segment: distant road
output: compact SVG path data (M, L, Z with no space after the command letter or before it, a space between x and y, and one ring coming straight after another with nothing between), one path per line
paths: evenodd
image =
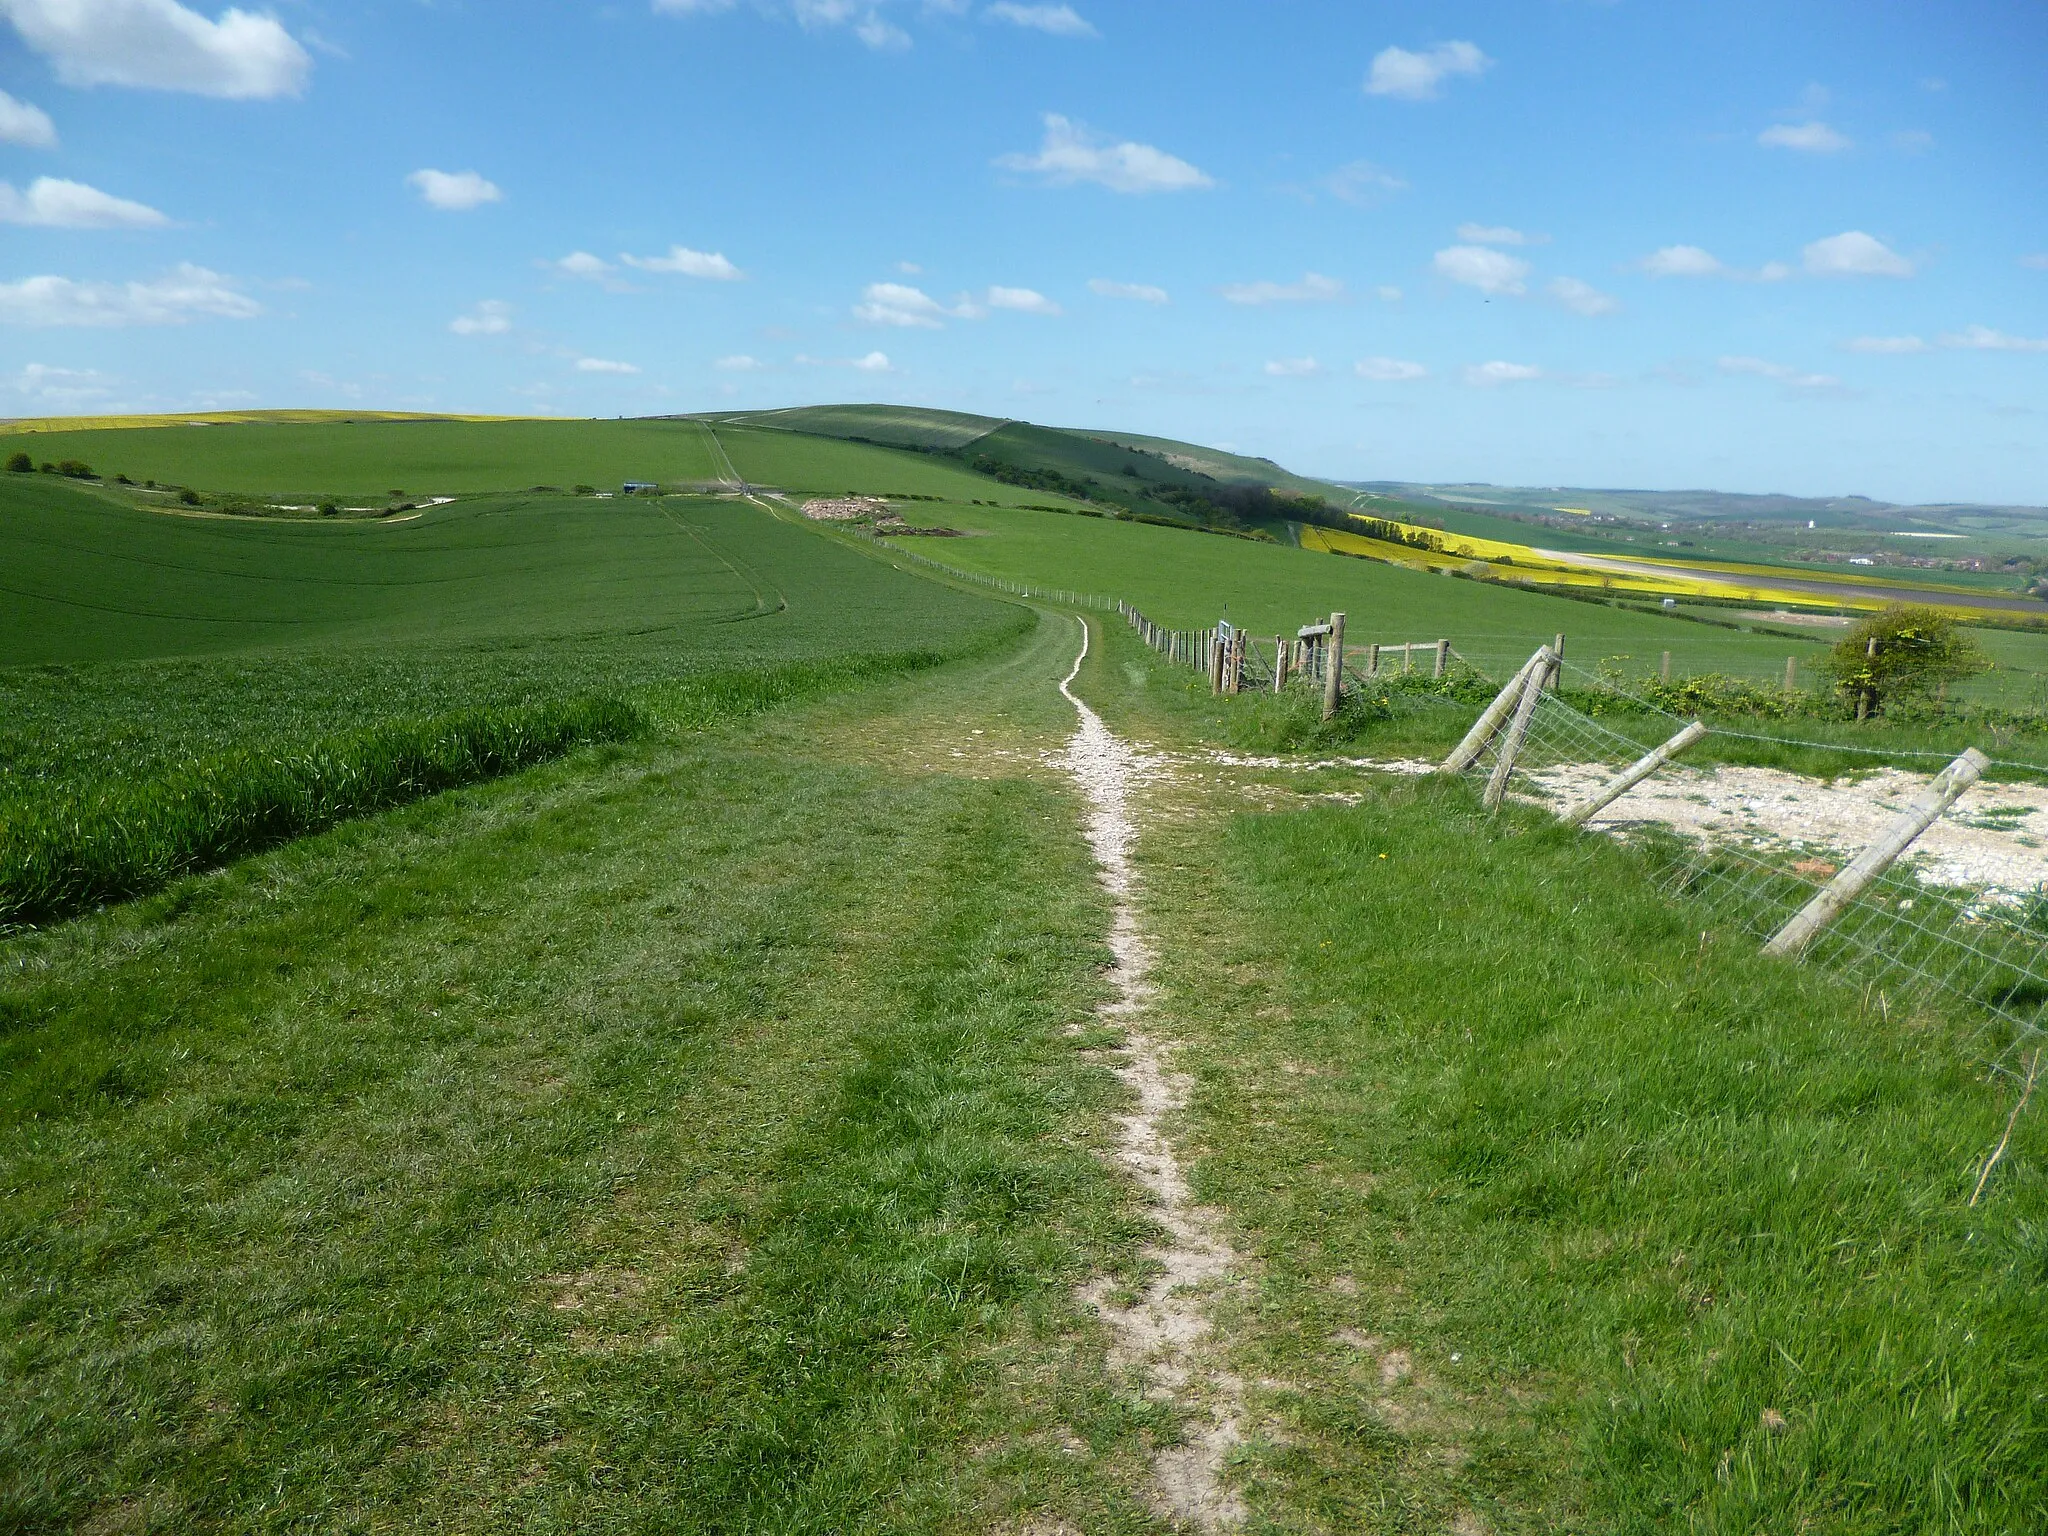
M1782 574L1739 574L1670 562L1643 562L1562 550L1537 549L1539 555L1585 569L1611 573L1684 578L1731 588L1731 596L1745 596L1759 587L1807 594L1839 601L1878 599L1991 612L2048 617L2048 603L2014 594L1972 593L1915 586L1841 582Z

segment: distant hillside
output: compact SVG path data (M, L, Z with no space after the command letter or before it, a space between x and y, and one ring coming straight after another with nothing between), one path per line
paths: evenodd
M1742 494L1702 490L1664 491L1570 487L1509 487L1478 483L1421 483L1382 481L1341 482L1347 489L1424 505L1469 506L1529 514L1584 512L1653 522L1782 525L1871 532L1918 526L1942 531L2008 532L2037 536L2048 533L2048 507L2012 505L1894 504L1860 496L1809 498L1778 494Z
M1133 516L1280 537L1291 522L1326 520L1342 523L1344 514L1327 502L1349 500L1331 484L1297 475L1270 461L1232 454L1195 444L1137 434L1078 430L912 407L849 405L707 415L701 420L900 447L955 459L967 467L1015 487L1104 504Z

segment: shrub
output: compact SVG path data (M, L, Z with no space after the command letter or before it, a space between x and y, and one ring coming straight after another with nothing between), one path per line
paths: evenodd
M92 469L85 462L74 459L65 459L56 466L56 473L70 478L89 479L96 478Z
M1858 720L1880 712L1888 699L1924 699L1944 685L1986 671L1992 663L1946 614L1932 608L1896 605L1855 625L1831 650L1820 666L1844 698L1853 703Z
M321 501L316 508L321 516L334 516L338 514L338 506L332 499Z
M181 504L189 506L197 506L201 505L201 499L195 491L189 488L184 488L179 493L178 499Z
M21 473L32 472L34 468L34 462L26 452L16 451L9 456L6 461L6 471L14 473Z

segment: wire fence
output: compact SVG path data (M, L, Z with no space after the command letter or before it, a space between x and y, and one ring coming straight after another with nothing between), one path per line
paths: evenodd
M1852 979L1884 1009L1936 1005L1967 1022L1973 1043L1992 1072L2024 1081L2035 1071L2048 1040L2048 889L2016 890L1959 886L1930 860L1908 856L1884 869L1852 895L1800 953L1804 961ZM1714 923L1767 943L1842 878L1852 859L1817 840L1753 830L1691 839L1674 835L1630 836L1663 894L1699 903ZM1560 811L1597 793L1659 745L1637 739L1542 685L1528 713L1499 730L1463 770L1499 798L1508 794ZM1680 724L1679 718L1642 700L1646 714Z
M2033 1084L2048 1044L2048 887L2016 892L1944 884L1924 862L1909 859L1884 869L1852 895L1803 952L1807 962L1851 977L1887 1009L1936 1003L1975 1023L1973 1038L1992 1072ZM1279 688L1290 681L1327 690L1332 665L1342 686L1426 666L1440 679L1454 666L1491 683L1494 675L1445 640L1344 644L1341 623L1303 625L1296 636L1255 637L1226 621L1196 630L1161 626L1128 602L1093 594L1035 587L959 570L897 547L895 557L1010 594L1119 614L1144 643L1171 662L1207 673L1221 693ZM1572 704L1559 689L1568 678L1578 692L1624 701L1636 717L1684 725L1684 717L1631 689L1610 671L1593 673L1547 653L1548 663L1535 669L1528 706L1509 713L1461 770L1486 784L1489 803L1511 795L1559 810L1610 785L1658 746ZM1777 935L1839 875L1841 851L1794 838L1752 834L1739 841L1726 837L1635 838L1662 893L1700 904L1713 920L1763 942ZM1883 758L1947 759L1951 754L1934 750L1876 748L1716 726L1712 735ZM1988 762L2048 774L2048 766L2006 758Z

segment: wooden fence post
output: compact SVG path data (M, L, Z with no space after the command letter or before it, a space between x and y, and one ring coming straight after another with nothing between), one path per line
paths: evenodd
M1655 772L1678 754L1707 734L1707 729L1702 722L1695 720L1666 742L1643 757L1592 794L1571 806L1561 818L1566 826L1579 826Z
M1667 650L1662 652L1659 673L1661 683L1668 684L1670 680L1671 664L1671 652Z
M1213 694L1219 695L1223 692L1224 670L1223 645L1213 633L1208 646L1207 666Z
M1796 678L1796 656L1787 656L1784 679L1784 691L1789 694L1795 692L1797 687Z
M1330 617L1330 633L1327 640L1329 655L1325 670L1322 718L1326 721L1334 718L1341 700L1345 617L1344 612L1333 612Z
M1561 691L1561 677L1566 637L1562 632L1555 636L1552 648L1553 660L1549 673L1548 687L1553 691Z
M1451 647L1448 639L1439 639L1434 648L1434 658L1432 678L1440 680L1446 675Z
M1273 680L1273 693L1278 694L1284 691L1288 670L1288 649L1284 635L1275 635L1276 653Z
M1533 662L1508 728L1503 737L1483 799L1484 806L1490 811L1497 809L1503 797L1517 757L1538 703L1556 669L1554 654L1545 646Z
M1988 760L1975 749L1968 749L1945 769L1872 845L1849 864L1769 941L1762 953L1784 957L1797 956L1865 889L1887 870L1910 846L1988 768Z
M1367 644L1365 670L1367 678L1376 678L1379 672L1381 646L1376 642Z
M1453 773L1462 772L1476 760L1501 727L1509 712L1515 708L1531 672L1547 653L1540 649L1517 672L1492 700L1468 733L1442 764L1440 771Z

